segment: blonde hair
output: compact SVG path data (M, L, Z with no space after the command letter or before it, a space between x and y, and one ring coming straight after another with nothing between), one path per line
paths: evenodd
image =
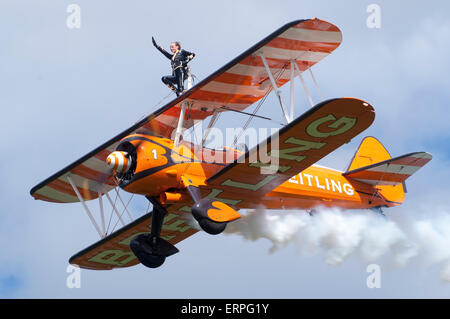
M181 45L180 42L176 41L172 42L174 44L178 47L179 51L181 49Z

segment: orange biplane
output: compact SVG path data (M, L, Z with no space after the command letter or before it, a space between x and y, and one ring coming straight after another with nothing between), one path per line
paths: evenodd
M36 199L60 203L81 202L102 239L71 258L69 263L90 269L109 269L132 266L140 263L152 268L160 266L168 256L179 251L174 245L197 232L199 227L210 234L220 234L228 223L240 218L239 210L263 206L269 209L312 209L317 206L338 207L349 209L377 209L399 205L404 201L404 181L432 158L427 152L418 152L392 158L378 140L372 137L365 138L356 152L346 172L339 171L319 166L315 163L359 134L371 125L375 116L373 107L367 102L353 98L339 98L322 101L297 118L293 117L293 79L298 76L303 83L302 73L324 58L339 46L342 39L341 31L331 23L316 18L288 23L188 90L152 114L34 187L30 194ZM195 121L209 120L208 130L221 112L233 111L246 115L245 109L256 102L263 100L272 90L277 95L286 123L278 132L244 153L231 148L214 150L182 140L184 131L193 127ZM129 193L144 195L153 206L152 211L126 225L108 193L120 189ZM124 227L110 234L106 234L103 212L103 200L106 196ZM86 203L98 198L102 221L100 228ZM290 111L283 102L278 88L291 81Z

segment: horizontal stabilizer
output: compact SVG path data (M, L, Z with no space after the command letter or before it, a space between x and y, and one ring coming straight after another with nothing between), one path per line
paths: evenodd
M430 161L432 158L431 154L424 152L415 152L398 157L389 159L378 163L358 168L347 172L343 174L345 177L373 185L395 185L403 183L405 180Z

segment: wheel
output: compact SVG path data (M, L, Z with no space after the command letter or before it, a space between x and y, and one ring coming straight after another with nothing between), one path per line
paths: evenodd
M165 261L166 257L162 256L158 256L149 254L142 251L135 254L136 256L143 265L150 268L156 268L162 265Z
M225 230L227 223L224 222L222 223L212 221L206 218L202 218L198 220L199 224L204 231L212 235L216 235L221 233Z
M148 239L149 238L148 234L141 234L131 240L130 244L130 248L134 254L143 265L150 268L156 268L162 265L167 257L164 256L153 254L153 250L149 244Z

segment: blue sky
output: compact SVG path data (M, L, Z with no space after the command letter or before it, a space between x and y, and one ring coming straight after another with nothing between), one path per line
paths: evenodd
M404 205L389 211L391 218L420 218L439 212L450 214L449 180L450 146L449 110L450 36L449 4L444 1L423 2L415 1L345 1L244 1L213 2L209 1L172 1L158 4L142 1L43 1L7 0L0 3L0 36L2 43L0 53L0 106L3 114L1 148L5 150L0 172L4 180L0 195L3 205L0 221L1 256L0 261L0 297L44 298L123 297L168 298L237 297L298 298L321 297L431 297L444 298L450 296L450 284L440 281L438 264L426 266L416 262L402 269L384 267L382 289L366 288L366 265L353 256L337 267L323 263L323 255L299 256L291 245L272 254L268 253L271 244L265 240L249 242L236 235L209 236L200 232L177 246L181 252L170 259L162 268L150 270L141 266L108 272L82 271L82 286L79 290L66 288L67 260L71 255L96 241L98 237L79 204L59 205L33 200L28 194L31 187L128 127L146 114L168 93L159 79L169 71L169 63L151 46L151 35L166 48L172 40L179 40L185 48L198 54L191 64L196 77L202 79L282 25L296 19L317 17L335 23L343 32L343 42L335 52L312 69L326 98L349 96L365 99L375 107L376 121L367 131L320 162L324 165L344 170L364 135L378 136L393 156L415 151L427 151L434 155L433 161L408 181L408 194ZM370 29L366 27L367 5L377 3L381 9L381 29ZM81 9L81 29L67 29L67 5L77 3ZM273 96L261 109L261 114L281 120L282 116ZM296 116L309 106L298 83ZM254 120L253 126L267 126L266 122ZM227 116L218 124L227 126Z

